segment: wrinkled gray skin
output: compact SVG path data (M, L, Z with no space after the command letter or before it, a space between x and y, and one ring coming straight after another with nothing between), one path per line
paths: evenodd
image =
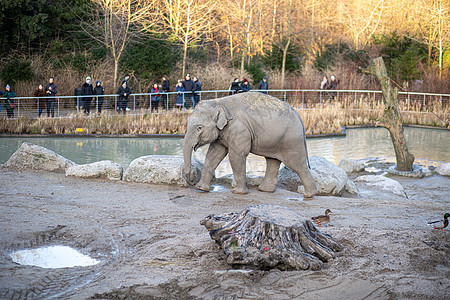
M280 163L282 162L298 174L305 188L305 197L311 197L318 192L310 172L303 123L300 116L291 106L286 103L266 94L250 92L230 96L213 100L201 101L195 108L189 119L183 146L184 161L183 176L190 185L196 184L197 189L209 192L211 180L215 170L228 153L236 184L232 192L239 194L248 194L246 183L246 158L250 152L265 157L267 164L265 177L258 189L267 192L273 192L276 188ZM210 144L202 170L200 181L197 184L190 179L190 171L192 151L206 144Z

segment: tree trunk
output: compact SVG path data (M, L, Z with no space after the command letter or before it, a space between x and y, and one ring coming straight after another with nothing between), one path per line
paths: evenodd
M391 81L387 74L386 68L382 57L373 59L372 64L369 68L365 69L364 71L373 75L378 79L381 85L383 94L383 100L385 108L383 117L380 121L381 125L388 129L392 140L396 156L397 165L396 168L399 171L413 171L414 155L409 153L404 135L401 116L400 114L398 100L398 89L392 87Z
M278 268L282 270L304 270L308 269L317 270L322 267L323 263L334 257L334 252L343 251L343 246L328 235L319 231L308 218L303 218L291 209L275 205L254 205L246 208L239 213L231 213L223 215L209 215L199 223L205 226L210 232L211 238L215 240L225 252L227 263L235 266L240 265L247 265L265 269Z

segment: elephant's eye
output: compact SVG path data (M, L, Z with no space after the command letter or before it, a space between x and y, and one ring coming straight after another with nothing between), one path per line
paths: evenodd
M202 126L197 126L197 131L200 131L198 132L202 131L203 127L202 129Z

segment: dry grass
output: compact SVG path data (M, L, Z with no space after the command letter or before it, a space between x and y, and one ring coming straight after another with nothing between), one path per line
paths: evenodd
M157 113L149 114L147 110L143 110L135 115L121 115L104 113L100 116L86 116L79 114L72 114L64 118L48 118L32 119L25 117L11 120L4 118L0 120L0 133L7 134L77 134L77 128L82 128L82 134L129 134L133 135L142 134L184 134L191 111L168 111L162 110ZM356 101L350 95L340 101L330 100L317 103L317 98L307 99L302 103L296 99L296 101L289 100L301 115L308 135L336 133L341 133L341 126L352 125L378 124L383 112L384 107L381 100L369 101L368 97L362 97ZM401 102L401 110L408 108L413 111L402 113L403 121L407 124L426 125L442 127L449 126L450 108L441 103L425 104L421 102L411 103Z

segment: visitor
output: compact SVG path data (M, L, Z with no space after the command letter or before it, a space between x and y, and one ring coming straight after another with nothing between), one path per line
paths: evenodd
M328 89L328 80L326 76L324 76L323 79L320 84L320 89Z
M150 92L151 94L151 111L159 109L158 108L158 106L161 98L159 92L161 91L162 87L160 86L155 82Z
M175 92L177 92L176 99L176 105L179 110L183 110L182 109L184 105L185 93L184 95L185 90L181 79L179 79L175 89Z
M91 83L91 77L87 76L86 79L85 83L82 85L81 92L82 98L83 107L84 113L88 115L90 112L90 108L92 100L92 97L86 97L94 94L93 87Z
M118 107L117 107L119 114L121 111L124 115L126 113L127 107L128 98L131 93L131 91L129 87L128 86L126 81L122 81L122 85L118 88L117 93L119 95L118 100Z
M199 81L197 76L196 75L193 79L194 83L194 90L193 88L194 94L194 99L196 104L198 104L201 98L201 92L202 88L201 87L201 83Z
M7 113L7 117L9 118L13 118L14 116L15 103L14 102L15 94L13 90L11 89L10 85L6 85L6 90L3 96L5 98L4 105L5 108Z
M104 97L99 95L104 95L104 89L101 84L101 80L97 80L94 89L94 95L96 95L97 108L97 112L99 116L101 113L104 100Z
M231 84L229 88L229 95L232 95L239 92L240 88L240 84L243 83L237 78L235 78L233 82Z
M161 104L164 109L169 109L169 94L166 94L170 92L170 82L166 76L163 76L162 79L161 92L165 93L161 95Z
M184 81L182 83L186 93L185 94L185 108L188 109L189 107L189 99L191 102L191 107L194 108L195 106L195 101L194 96L192 92L194 89L194 83L191 79L190 74L187 74Z
M258 86L258 90L262 93L267 94L268 86L267 76L264 76L262 80L259 82Z
M48 97L47 100L46 104L47 108L47 117L54 117L54 113L55 101L56 101L55 96L57 93L57 86L54 82L54 78L52 77L50 77L49 82L46 86L45 89L46 96Z
M36 89L34 93L34 97L36 97L35 101L37 105L38 113L38 117L41 117L43 111L46 107L47 98L41 98L46 96L46 94L44 90L43 85L39 85L37 89Z
M251 90L251 86L249 82L246 78L244 78L242 84L240 86L240 92L247 92Z
M330 82L328 86L328 89L333 90L337 90L338 83L340 83L336 80L335 76L331 76L330 78ZM337 95L337 93L335 92L331 93L330 92L330 97L332 101Z

